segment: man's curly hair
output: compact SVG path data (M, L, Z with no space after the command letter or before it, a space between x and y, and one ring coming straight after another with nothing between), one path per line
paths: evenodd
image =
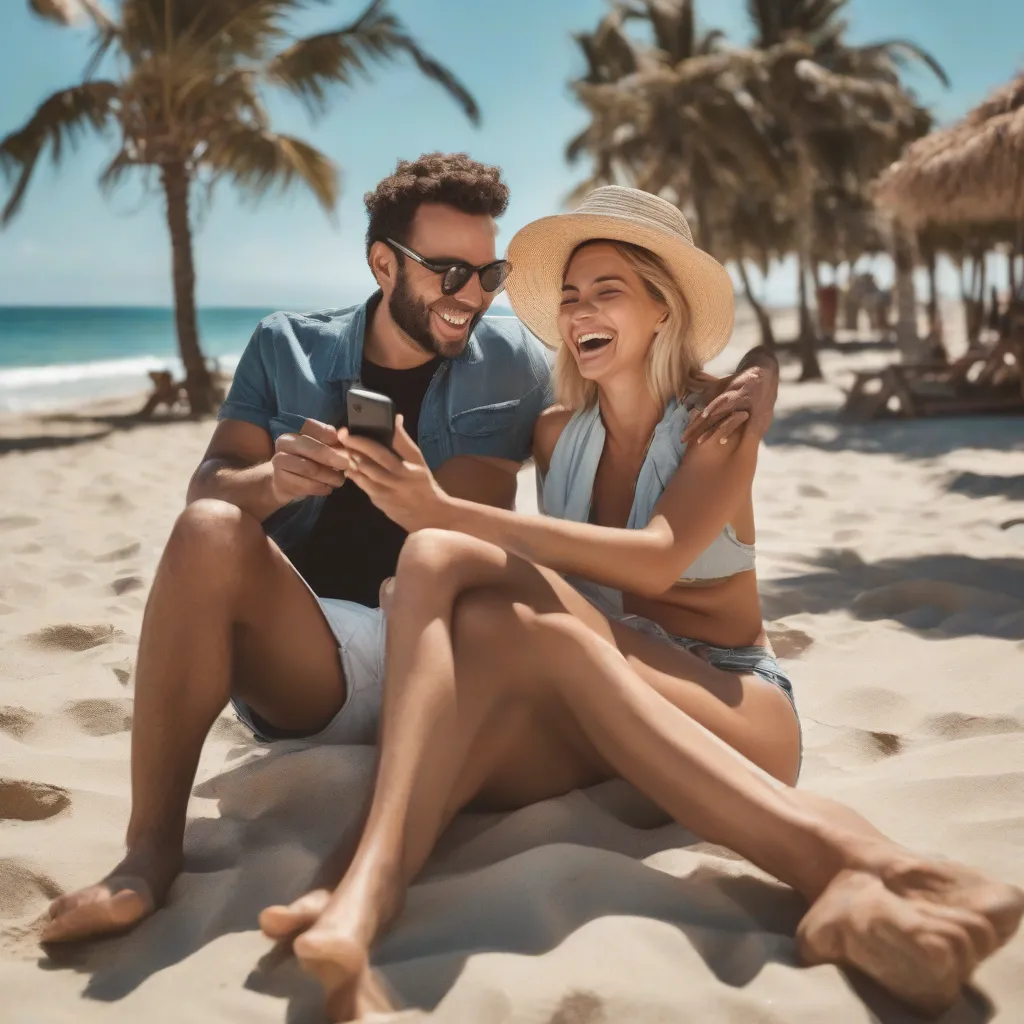
M499 217L506 211L510 189L502 182L500 168L473 161L466 153L448 154L437 152L423 155L413 161L400 161L394 173L381 181L373 191L365 194L364 201L369 217L366 244L367 257L373 244L391 238L404 244L419 206L425 203L438 203L448 205L466 213Z

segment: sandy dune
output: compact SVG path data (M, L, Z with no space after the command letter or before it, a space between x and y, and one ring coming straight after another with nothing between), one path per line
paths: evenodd
M112 431L102 422L29 420L5 425L0 449L0 704L0 1020L17 1024L81 1021L239 1021L270 1024L318 1022L316 988L256 930L257 910L300 893L322 857L351 823L369 780L372 751L255 746L226 713L208 744L192 806L185 869L168 907L129 936L44 959L36 946L39 914L54 895L94 880L117 860L128 812L128 757L134 647L155 564L211 425L181 423ZM856 426L837 421L839 363L829 360L831 384L784 388L757 482L759 566L766 617L796 682L807 748L802 784L846 800L896 837L923 850L964 860L1024 885L1024 424L1018 419ZM792 932L803 908L789 891L666 819L624 784L609 784L505 816L466 815L457 821L376 957L397 997L451 1023L506 1021L563 1024L696 1020L806 1024L915 1020L868 983L830 968L797 969ZM978 973L978 988L943 1018L948 1023L1024 1021L1024 939L1017 939Z

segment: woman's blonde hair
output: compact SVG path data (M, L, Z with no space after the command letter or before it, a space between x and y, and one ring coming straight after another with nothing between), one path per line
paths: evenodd
M700 389L695 376L701 369L689 341L689 309L684 295L662 260L655 254L635 244L610 240L592 239L577 247L566 264L585 246L602 243L611 245L642 280L651 296L667 308L667 319L653 338L646 358L646 377L651 393L660 404L667 404L672 398L681 399L687 392ZM597 401L598 384L583 377L568 346L564 342L557 351L553 373L553 383L556 401L569 409L589 408Z

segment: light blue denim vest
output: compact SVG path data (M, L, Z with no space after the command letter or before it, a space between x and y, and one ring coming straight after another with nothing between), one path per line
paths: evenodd
M542 479L538 473L538 503L545 515L584 523L589 521L594 483L607 435L596 404L590 408L576 412L562 431L551 458L547 474ZM672 400L658 425L638 476L627 528L640 530L650 522L655 506L681 462L686 446L680 438L689 421L690 411L680 402ZM731 525L727 526L680 577L681 582L723 578L755 567L755 546L740 542ZM602 609L614 614L622 611L622 592L575 578L573 583L589 596L596 597Z

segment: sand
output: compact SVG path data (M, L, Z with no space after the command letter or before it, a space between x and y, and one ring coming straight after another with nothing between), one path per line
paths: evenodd
M129 809L128 761L133 659L144 603L158 557L211 428L209 423L160 424L125 430L80 417L8 421L0 434L0 778L0 1021L20 1024L193 1021L303 1024L320 1020L316 988L258 932L257 911L301 893L321 858L352 823L372 770L371 749L260 748L226 712L207 744L190 812L186 866L167 907L131 935L44 958L36 945L39 919L50 897L98 879L118 858ZM851 425L836 418L844 372L872 357L825 356L828 384L784 387L756 482L759 566L766 620L795 682L807 740L802 785L846 800L895 837L925 852L955 857L1024 885L1024 424L1018 419ZM626 785L614 782L504 816L466 815L458 820L410 896L406 912L376 952L382 975L412 1020L429 1010L437 1021L584 1024L694 1020L844 1024L916 1020L870 984L831 967L799 968L792 935L803 908L793 893L666 819ZM946 1022L1024 1021L1024 941L1019 937L978 972L976 988L943 1018ZM745 333L718 365L727 365L750 339Z

